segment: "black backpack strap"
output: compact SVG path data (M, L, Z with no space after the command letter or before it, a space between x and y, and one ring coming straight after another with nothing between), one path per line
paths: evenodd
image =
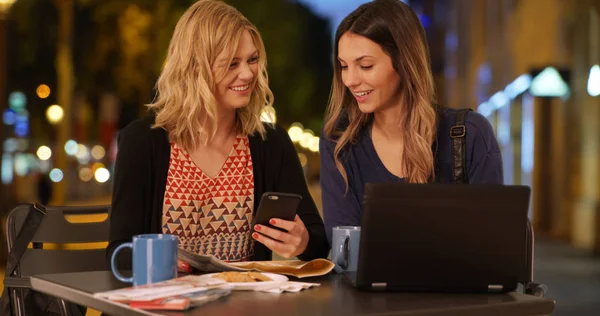
M455 125L450 128L450 135L452 143L452 175L455 184L464 184L468 183L465 158L466 154L465 143L466 145L466 128L465 121L467 113L472 110L467 108L468 109L461 109L456 111L456 120Z
M47 214L45 207L37 203L29 205L29 212L17 237L9 253L5 274L7 277L12 275L19 263L21 258L26 250L28 245L31 241L43 219L43 216Z

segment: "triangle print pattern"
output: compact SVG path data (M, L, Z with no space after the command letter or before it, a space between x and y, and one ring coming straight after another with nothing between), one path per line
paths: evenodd
M254 186L253 167L248 138L243 136L238 136L229 155L215 178L210 178L195 164L186 151L175 143L171 143L171 153L163 209L162 233L178 235L180 248L202 254L212 255L227 262L246 261L254 254L254 242L250 235L254 204Z

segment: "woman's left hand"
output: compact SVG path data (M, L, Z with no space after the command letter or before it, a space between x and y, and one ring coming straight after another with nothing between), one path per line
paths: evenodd
M285 258L291 258L302 254L306 249L309 239L309 235L307 230L301 219L296 214L294 221L289 221L275 218L271 219L269 223L274 226L286 230L286 232L275 229L262 225L254 225L255 232L251 235L254 239L260 242L277 254Z

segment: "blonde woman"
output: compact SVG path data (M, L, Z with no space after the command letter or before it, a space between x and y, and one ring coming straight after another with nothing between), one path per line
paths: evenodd
M320 144L321 160L321 183L326 231L330 241L333 226L360 225L364 184L369 182L452 183L503 183L501 154L491 126L483 116L473 112L458 111L434 105L434 85L429 63L429 55L425 32L418 18L407 5L397 0L375 0L359 7L342 21L336 32L334 55L334 76L330 101ZM464 162L452 163L453 157L464 157ZM464 148L464 152L455 153L452 148Z
M134 235L146 233L162 233L178 235L180 248L203 254L213 255L224 261L270 260L273 252L287 258L298 256L305 260L327 256L328 251L323 222L309 193L298 157L286 131L275 125L262 123L259 116L263 108L272 104L273 96L268 85L265 50L259 31L239 11L221 1L202 0L193 4L183 15L176 26L169 48L164 68L157 82L158 96L154 103L148 105L153 115L133 122L120 132L115 170L110 230L110 242L106 252L109 259L117 246L130 240ZM261 196L266 191L296 193L303 197L294 222L276 219L270 223L288 232L261 226L254 227L257 232L251 235L251 222Z

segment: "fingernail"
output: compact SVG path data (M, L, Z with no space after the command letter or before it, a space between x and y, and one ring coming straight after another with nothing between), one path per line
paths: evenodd
M185 262L181 264L183 265L182 266L187 269L189 268L189 264Z
M254 239L258 239L258 234L257 233L253 233L252 236Z
M261 229L260 225L255 225L255 230L260 231Z
M275 225L276 223L277 222L273 219L272 219L268 222L272 225Z

